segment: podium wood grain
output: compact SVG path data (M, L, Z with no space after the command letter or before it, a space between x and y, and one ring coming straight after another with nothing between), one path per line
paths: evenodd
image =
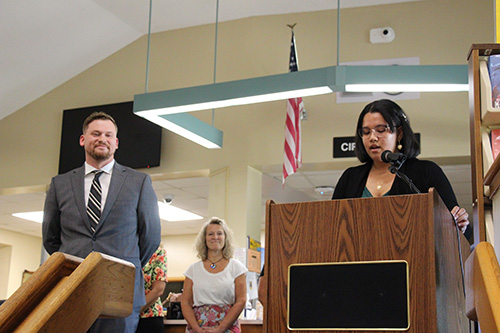
M69 329L73 332L85 332L99 316L120 317L128 316L132 312L135 271L134 265L128 262L93 251L85 260L62 253L54 253L0 308L0 332L63 332Z
M383 197L280 204L268 201L266 212L266 265L268 304L265 310L264 329L268 332L287 332L287 301L288 265L298 263L344 262L388 260L406 260L409 264L410 302L410 332L460 332L468 326L464 311L464 299L457 236L451 215L432 188L428 194ZM460 232L461 242L467 242ZM465 258L469 251L465 248ZM320 330L308 332L326 332Z

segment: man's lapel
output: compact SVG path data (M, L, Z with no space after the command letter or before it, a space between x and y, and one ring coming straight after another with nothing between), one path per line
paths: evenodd
M80 213L82 219L85 225L91 233L90 222L86 210L87 203L85 202L84 187L85 168L83 165L82 167L74 170L71 176L71 183L77 207Z
M97 231L105 221L111 210L124 183L127 176L126 169L122 166L115 162L108 192L108 193L104 207L101 217L100 222L96 230Z

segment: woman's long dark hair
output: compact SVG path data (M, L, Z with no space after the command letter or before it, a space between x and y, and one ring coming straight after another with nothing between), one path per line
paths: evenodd
M362 128L364 116L368 113L380 113L388 124L392 133L397 133L397 129L401 127L403 136L399 143L403 146L401 152L408 158L414 158L420 154L420 146L416 139L408 118L401 107L393 101L386 99L382 99L369 103L365 107L359 116L356 129L355 142L355 151L358 158L362 163L369 162L371 159L364 147L362 138L358 134L360 129Z

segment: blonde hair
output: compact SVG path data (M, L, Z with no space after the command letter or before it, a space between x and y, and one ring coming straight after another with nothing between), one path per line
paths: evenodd
M208 250L206 244L206 233L208 226L212 224L219 225L223 228L225 236L225 243L222 252L224 258L229 259L233 257L235 246L234 247L233 235L232 231L229 229L225 221L216 217L214 217L205 223L197 236L195 242L195 248L197 252L197 256L202 260L206 260Z

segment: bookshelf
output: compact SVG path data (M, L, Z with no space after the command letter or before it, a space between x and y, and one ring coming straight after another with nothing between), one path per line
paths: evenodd
M471 158L473 209L474 237L474 245L484 240L494 244L495 238L500 238L500 227L496 232L499 236L496 236L494 228L495 220L500 224L500 195L496 195L500 189L500 157L493 159L490 138L491 129L500 128L500 108L493 108L490 78L488 72L488 56L500 53L500 44L472 44L468 54L469 80L470 139L471 143Z

